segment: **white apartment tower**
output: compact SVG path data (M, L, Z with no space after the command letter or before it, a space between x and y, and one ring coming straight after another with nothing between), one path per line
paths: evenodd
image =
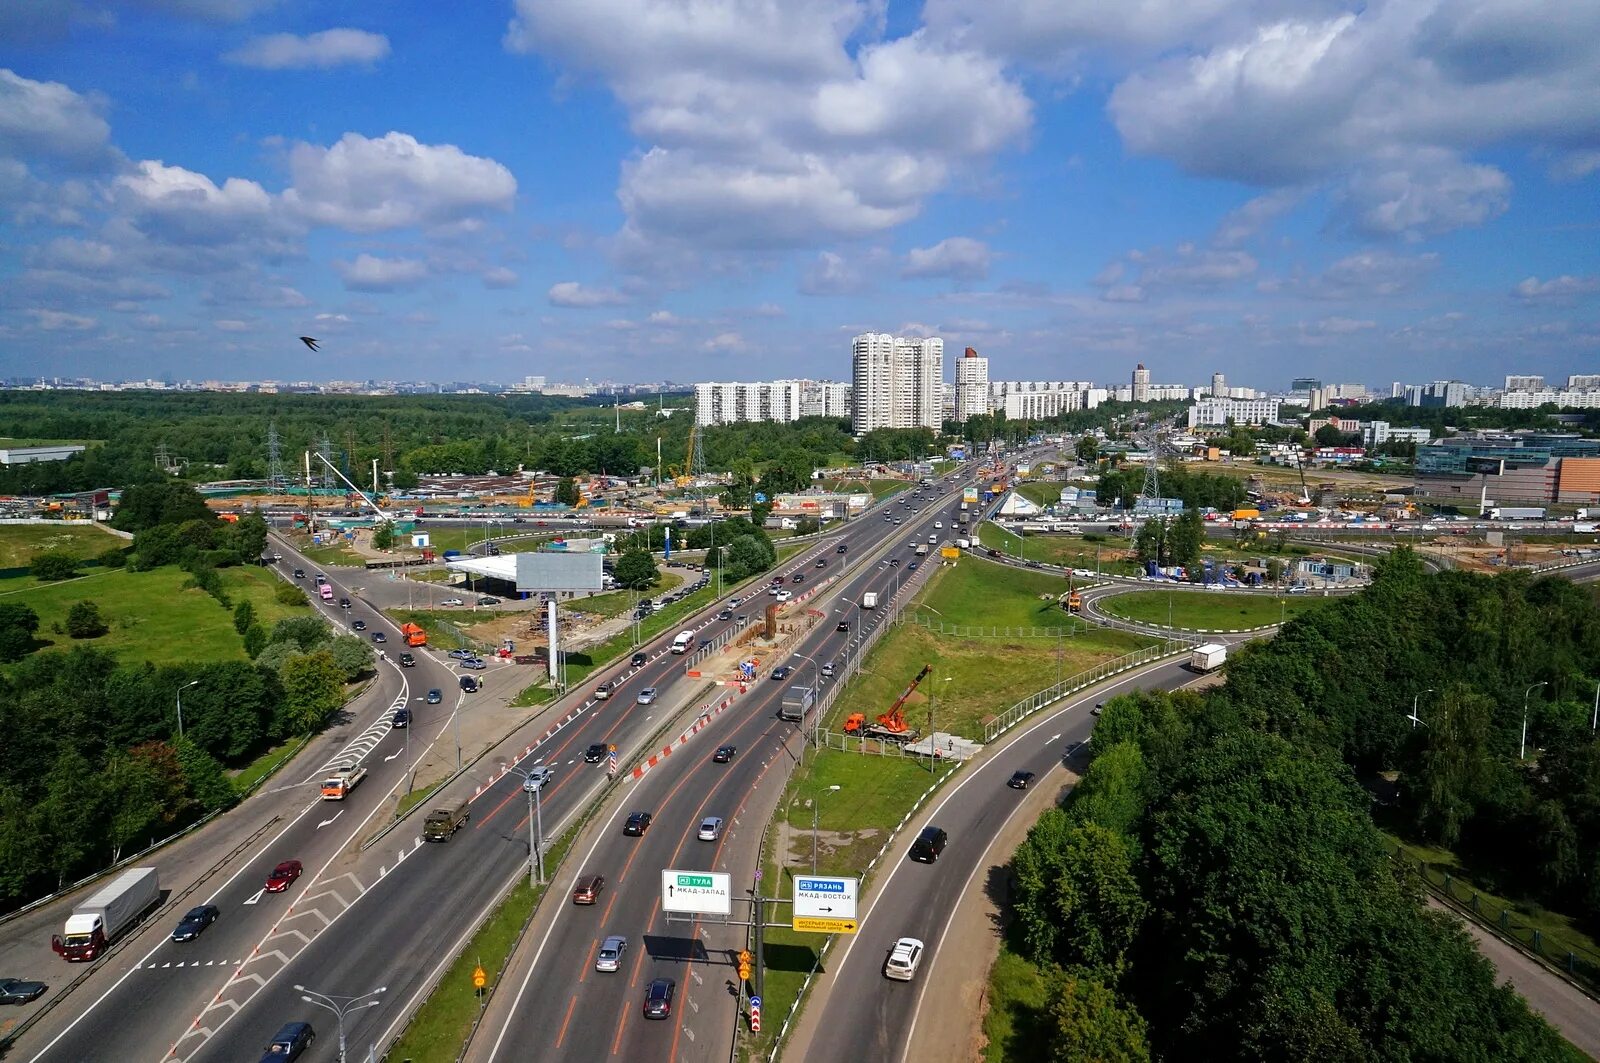
M943 342L941 338L912 339L868 333L852 339L852 418L854 434L860 435L878 428L928 428L936 432L942 428L943 366Z
M1142 363L1138 363L1131 376L1131 402L1141 403L1150 401L1150 393L1151 373Z
M956 385L955 406L955 420L964 423L971 417L991 413L989 398L989 363L987 358L979 356L974 348L966 347L962 358L957 361L955 367Z
M1211 380L1210 393L1210 397L1217 398L1225 398L1230 397L1226 386L1224 373L1218 372L1213 372Z

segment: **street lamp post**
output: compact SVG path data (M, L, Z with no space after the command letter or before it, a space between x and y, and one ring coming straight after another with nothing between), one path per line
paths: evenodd
M816 876L818 865L818 829L819 825L818 814L820 799L820 795L813 798L813 848L812 873ZM837 784L828 786L829 791L836 792L842 788Z
M820 666L814 657L796 653L791 656L812 664L814 673L812 689L815 701L821 701L820 681ZM812 710L812 744L815 749L819 740L820 711L814 703Z
M182 691L199 684L200 680L195 680L179 687L176 696L178 738L182 739L184 734L184 730L181 701Z
M1413 729L1421 722L1418 713L1418 705L1421 695L1435 691L1435 688L1425 688L1414 696L1412 713L1408 718L1412 721Z
M530 887L544 882L541 790L543 783L536 782L533 773L512 765L509 770L521 776L523 780L523 789L528 798L529 814L529 881Z
M1525 692L1524 705L1524 716L1522 724L1521 741L1519 748L1519 761L1525 757L1529 707L1529 700L1532 690L1548 685L1548 681L1544 681L1529 686Z
M338 1024L338 1063L346 1063L346 1042L344 1022L346 1016L360 1010L377 1006L382 1002L377 997L386 992L386 986L355 996L328 995L315 992L302 985L296 984L293 988L302 995L302 1000L335 1013Z

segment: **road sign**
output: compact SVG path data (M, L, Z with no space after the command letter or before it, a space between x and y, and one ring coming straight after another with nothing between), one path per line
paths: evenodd
M760 1009L762 1003L762 998L757 995L751 995L750 1000L750 1005L754 1008Z
M728 915L731 911L731 876L726 873L663 870L661 874L662 906L663 911L696 914Z
M794 916L792 922L792 930L799 932L832 933L855 933L858 927L857 921L853 918L825 918Z
M474 968L472 978L473 984L476 989L481 989L485 987L486 983L486 971L479 965Z
M803 916L832 922L855 921L857 911L858 879L827 876L810 876L798 875L793 880L793 913L796 929L802 929L798 925Z

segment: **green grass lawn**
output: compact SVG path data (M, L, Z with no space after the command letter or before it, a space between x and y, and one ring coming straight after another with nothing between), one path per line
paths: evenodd
M931 697L934 728L981 740L984 721L1028 695L1100 663L1149 645L1150 639L1091 626L1056 607L1053 596L1065 587L1061 578L1008 568L966 557L957 566L939 571L914 602L910 612L950 624L1050 628L1064 632L1058 637L1005 637L953 638L914 624L902 624L887 634L870 651L859 674L839 696L824 723L837 731L850 713L860 711L873 720L897 699L925 662L934 668L903 708L913 726L926 731ZM1053 594L1049 601L1040 600L1039 593Z
M1037 1059L1048 1039L1048 1021L1049 985L1040 969L1021 956L1003 945L989 973L983 1029L986 1040L983 1059L987 1063Z
M331 545L314 545L310 536L300 532L292 532L289 537L295 548L315 564L329 566L364 567L368 558L342 544L342 539Z
M1166 625L1170 621L1176 628L1217 630L1267 626L1322 605L1327 600L1309 595L1272 595L1236 592L1174 591L1150 590L1117 595L1102 600L1097 604L1106 613L1142 623Z
M106 635L83 643L115 652L125 661L148 661L157 664L202 660L245 660L242 641L232 624L232 613L201 589L185 587L191 576L174 566L147 571L97 570L91 575L50 585L31 582L6 598L32 607L42 622L36 638L50 648L60 648L75 644L67 635L53 631L54 624L63 623L72 605L81 600L94 600L111 629ZM226 569L228 581L244 585L254 573Z
M265 750L252 761L231 774L231 779L237 791L242 794L247 792L279 767L288 758L297 753L309 740L309 736L298 736L284 741Z
M87 521L63 521L49 524L25 525L0 525L0 569L27 567L39 553L58 550L83 559L89 559L109 549L129 546L129 542Z
M685 582L685 577L677 570L663 570L658 565L659 582L642 592L622 590L590 596L563 606L570 613L579 613L609 617L618 616L631 611L642 595L657 598L672 591Z
M293 606L285 605L277 601L275 594L282 581L267 568L242 566L218 571L230 598L235 602L250 601L258 622L270 629L278 620L293 616L304 615L309 607L309 599L303 599L304 604Z
M911 484L906 481L885 479L867 479L848 477L844 478L822 480L821 484L826 490L847 493L859 493L863 491L869 491L875 501L891 496L907 489Z
M1017 557L1070 567L1094 570L1108 574L1137 575L1140 569L1130 556L1131 540L1124 536L1095 533L1094 541L1083 536L1062 534L1018 536L992 523L983 523L978 532L980 545Z
M1013 485L1015 490L1020 494L1041 506L1059 504L1060 494L1063 484L1058 482L1024 481Z

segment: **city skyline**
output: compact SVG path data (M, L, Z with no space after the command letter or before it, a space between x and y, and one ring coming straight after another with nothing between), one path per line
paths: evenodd
M1007 379L1108 379L1104 365L1143 362L1170 380L1276 381L1307 370L1338 379L1498 379L1510 370L1556 378L1587 370L1600 346L1600 264L1595 253L1600 151L1600 52L1567 44L1600 37L1600 10L1552 2L1533 20L1495 4L1384 0L1351 11L1314 3L1216 6L1006 3L706 0L695 7L547 0L343 11L249 0L119 5L43 0L0 9L0 376L515 380L530 373L624 381L842 377L838 350L862 331L930 338L1007 363Z

